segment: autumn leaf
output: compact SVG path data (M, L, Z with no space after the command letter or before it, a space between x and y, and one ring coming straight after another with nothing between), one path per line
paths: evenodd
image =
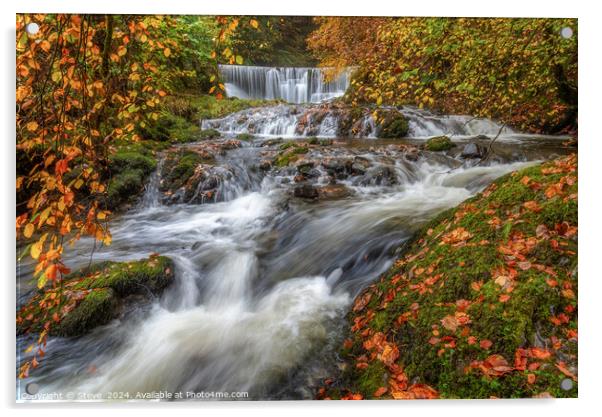
M170 57L171 55L171 49L169 48L165 48L163 51L164 56L166 57Z
M452 332L456 331L459 324L455 316L449 315L441 319L441 323L444 327Z

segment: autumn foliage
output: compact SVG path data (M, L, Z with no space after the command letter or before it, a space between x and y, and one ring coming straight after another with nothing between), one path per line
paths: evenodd
M577 103L577 22L573 19L445 18L355 18L331 17L318 19L320 26L309 39L309 46L320 59L323 66L354 67L357 71L347 98L353 103L371 103L399 106L409 104L450 113L468 114L499 119L517 128L540 132L553 132L576 129ZM570 38L561 37L561 29L569 27L575 34Z

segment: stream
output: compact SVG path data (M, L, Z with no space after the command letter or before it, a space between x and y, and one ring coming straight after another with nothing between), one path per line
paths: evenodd
M330 151L367 159L376 167L386 167L393 181L371 181L352 175L339 181L352 192L344 197L311 202L292 196L293 174L284 170L257 171L256 167L267 147L262 143L276 134L300 141L306 134L295 134L293 109L300 105L282 105L250 110L203 124L219 129L228 137L249 130L250 114L264 122L255 139L221 156L216 164L227 166L234 174L220 185L221 195L216 203L162 205L159 190L160 174L154 174L139 205L111 221L112 245L95 250L94 261L139 259L157 252L174 260L176 280L160 297L79 338L50 338L42 365L24 383L37 382L42 392L87 393L92 398L112 398L111 393L121 392L121 399L133 399L140 392L248 392L248 400L313 398L320 379L331 375L346 327L345 315L354 297L392 264L404 242L424 223L446 208L456 206L503 174L566 152L559 138L525 135L507 129L495 144L496 156L481 164L452 152L448 156L426 152L414 161L396 157L394 150L399 143L423 143L423 138L451 131L460 143L470 136L495 134L500 127L492 121L482 120L466 125L466 116L440 117L415 109L407 109L414 138L402 141L367 138L345 138L332 144ZM93 242L84 238L64 258L73 269L89 263ZM31 265L23 263L18 271L20 303L28 298ZM19 337L17 351L22 352L29 338ZM322 136L333 137L336 130L323 129ZM24 393L25 385L22 381L16 389Z

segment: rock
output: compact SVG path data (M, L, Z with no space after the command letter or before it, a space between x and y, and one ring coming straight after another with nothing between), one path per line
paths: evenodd
M293 191L294 196L298 198L309 199L316 200L319 196L318 190L312 185L307 183L303 183L296 186Z
M360 179L359 184L365 186L369 185L384 186L389 186L396 185L398 182L397 176L395 170L391 166L385 165L379 165L369 169L364 176Z
M479 144L475 143L469 143L464 145L463 149L460 155L463 158L482 158L486 152L486 148Z
M271 139L263 141L261 145L262 146L272 146L274 145L283 143L283 138L274 138L276 139Z
M200 131L198 135L199 139L205 140L210 139L216 139L221 137L221 133L215 129L205 129Z
M394 109L382 109L377 111L377 126L376 124L378 138L401 138L406 137L409 129L408 122L401 112Z
M262 160L259 165L259 169L263 171L268 171L271 169L272 165L271 161L269 160Z
M68 295L67 302L59 307L51 307L48 311L49 316L56 314L61 320L51 327L49 333L53 335L69 337L82 335L96 327L107 323L121 314L123 304L135 302L148 301L157 296L174 281L174 263L167 257L154 255L148 258L136 261L116 262L108 261L95 264L68 275L63 282L63 291ZM50 299L56 290L46 287L26 303L17 314L17 335L29 332L37 333L42 330L43 323L33 321L39 314L39 303L43 300Z
M331 184L318 188L318 195L320 200L329 200L340 199L351 195L351 191L347 187L342 184Z
M456 145L451 141L449 137L445 136L436 136L438 137L433 137L427 140L425 146L427 150L435 152L449 150Z

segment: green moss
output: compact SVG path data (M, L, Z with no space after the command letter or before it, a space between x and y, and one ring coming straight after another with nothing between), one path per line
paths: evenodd
M111 178L107 187L107 200L106 204L109 209L116 209L125 204L132 203L137 199L139 194L143 191L145 180L147 176L143 171L136 169L123 171Z
M107 179L108 183L107 190L107 198L105 202L106 207L112 210L116 210L125 205L134 203L139 196L144 190L144 185L150 175L156 168L156 153L166 148L166 144L161 142L151 141L129 142L122 141L115 143L115 153L109 157L109 169L110 173Z
M381 110L383 109L377 111L377 138L402 138L407 136L409 128L407 120L402 113L396 110Z
M197 167L204 162L208 162L196 152L186 149L182 149L182 150L169 154L163 166L163 182L161 186L162 190L174 190L179 188L185 184L194 173Z
M434 137L427 140L425 146L427 150L435 152L449 150L456 145L446 136L437 136L439 137Z
M278 153L274 162L274 165L278 167L284 167L289 165L299 159L299 155L307 153L309 150L307 146L301 145L292 141L284 143L280 147L280 152Z
M372 395L379 387L386 386L387 382L386 375L386 370L382 362L378 361L372 363L362 372L358 378L358 387L360 391L366 393L366 395L371 397Z
M155 257L149 260L144 260L124 262L106 262L93 269L84 269L77 275L85 277L78 282L74 282L71 288L76 289L95 289L107 287L113 289L118 296L125 296L133 294L137 294L148 295L146 293L157 294L170 284L173 277L173 263L168 257ZM170 270L170 274L165 272Z
M216 139L221 137L221 133L215 129L205 129L199 132L199 138L204 140L211 139Z
M79 336L84 334L93 328L107 323L114 318L115 311L118 305L118 301L114 291L110 288L99 288L90 291L86 297L68 314L64 318L52 332L53 335L64 336Z
M241 133L236 136L236 139L244 141L251 141L256 138L254 136L254 135L247 133Z

